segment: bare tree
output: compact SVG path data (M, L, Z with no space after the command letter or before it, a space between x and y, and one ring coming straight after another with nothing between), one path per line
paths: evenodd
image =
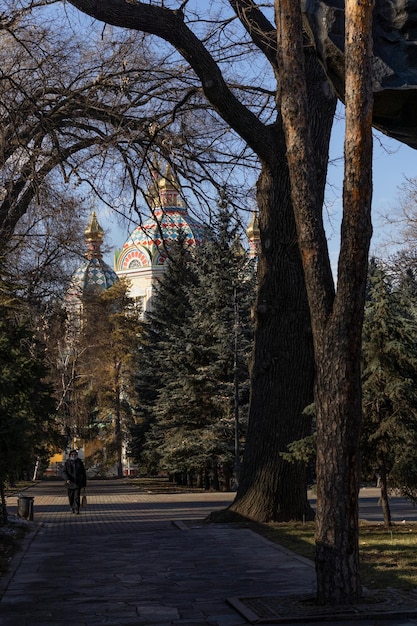
M399 187L397 196L395 200L389 207L387 212L381 216L385 235L383 240L379 245L379 254L385 257L389 256L393 256L398 253L403 262L415 263L417 236L417 177L409 178L405 177L402 183Z
M5 265L18 280L33 303L61 292L72 269L67 256L83 254L79 244L85 212L96 208L96 203L131 219L135 226L141 222L143 207L149 181L148 170L154 166L155 153L174 163L178 172L185 171L192 187L199 200L204 200L209 221L211 205L206 182L221 188L226 178L231 199L245 195L236 183L234 192L232 185L236 159L232 151L242 154L242 147L231 141L229 128L203 105L194 80L182 79L178 63L164 52L160 55L142 35L88 26L88 38L73 30L65 15L50 12L54 3L9 3L8 10L0 15L1 47L0 113L3 121L0 145L0 238L3 256L9 256ZM248 154L246 161L250 168L256 168L255 159ZM223 181L217 182L214 175L216 169L222 172ZM216 131L218 149L209 148ZM191 118L193 108L197 113Z
M227 158L209 148L212 130L217 121L206 117L194 84L188 80L181 80L177 64L163 54L161 59L144 36L136 33L115 33L110 28L101 34L98 28L89 29L89 39L82 41L82 34L70 32L68 24L62 25L63 15L49 14L43 6L34 11L16 10L14 18L2 22L0 109L3 124L0 151L0 240L5 246L32 202L37 201L40 189L53 171L55 191L69 185L82 187L85 194L94 193L100 202L123 214L132 210L136 222L141 219L138 196L141 191L145 197L147 166L153 165L155 151L172 160L179 151L186 157L190 144L201 157L193 159L209 181L214 162L226 166ZM200 133L199 148L196 136L198 124L189 128L186 113L181 115L184 106L188 111L196 106L201 110L199 124L211 128L210 133ZM162 69L162 58L168 66ZM222 133L228 133L223 123Z
M89 466L98 465L105 474L109 466L116 466L118 475L122 477L122 448L128 437L129 428L133 425L132 408L132 381L138 356L141 324L138 320L138 311L128 294L129 284L122 278L105 291L86 290L73 310L68 300L64 309L57 309L47 320L46 352L50 373L49 379L54 388L57 404L56 421L68 439L78 438L85 442L95 442L97 448L86 460Z
M251 398L248 433L241 479L236 499L227 513L263 521L307 518L313 515L307 500L305 468L286 462L278 455L292 441L310 433L310 421L302 415L303 410L312 400L314 365L309 313L292 205L285 144L279 109L270 106L278 91L279 77L275 27L252 0L230 1L227 20L214 19L212 33L203 36L198 29L198 17L184 4L171 10L162 4L111 0L100 4L93 0L70 0L72 4L91 16L110 24L153 34L170 43L187 63L182 73L198 79L201 91L216 114L238 134L256 156L260 165L256 199L258 205L261 236L256 311L255 343L251 377ZM317 211L321 212L328 159L328 144L336 101L312 47L307 45L304 50L309 101L318 187L321 191ZM244 54L250 52L262 67L269 67L269 82L265 83L265 70L246 74L245 81L232 80L232 62L241 57L229 55L232 41ZM243 93L256 93L256 105L245 100Z
M84 256L84 233L89 207L81 198L68 196L63 189L56 189L44 180L36 202L32 202L27 212L19 221L11 238L8 243L7 258L3 269L18 288L21 296L38 314L48 306L54 306L57 300L61 300L70 278L76 267Z

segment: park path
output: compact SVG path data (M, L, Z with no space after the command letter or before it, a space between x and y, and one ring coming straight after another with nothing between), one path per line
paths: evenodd
M201 523L210 511L226 507L235 495L230 493L147 493L125 480L89 481L87 507L79 516L71 514L62 482L41 482L24 491L24 496L34 498L34 520L24 548L13 560L8 574L0 579L0 626L225 626L246 626L250 624L290 624L338 626L417 626L417 599L399 598L403 606L396 606L396 596L391 594L381 598L381 607L374 604L348 607L336 612L337 607L317 607L311 602L315 592L315 572L313 563L267 540L243 526ZM367 492L363 501L367 512L378 511L374 494ZM13 514L17 509L17 497L9 498L8 509ZM308 596L309 603L301 602Z
M88 488L88 506L79 516L71 514L62 482L42 482L25 491L25 497L34 497L34 533L26 550L15 565L5 586L0 604L0 626L94 626L99 623L114 626L242 626L248 622L227 600L243 593L257 596L279 588L282 594L290 594L301 588L310 593L314 587L315 575L311 563L283 550L249 530L226 525L202 525L201 520L212 510L225 507L233 498L233 494L199 493L161 494L145 493L123 481L90 481ZM8 508L13 513L18 500L11 498Z

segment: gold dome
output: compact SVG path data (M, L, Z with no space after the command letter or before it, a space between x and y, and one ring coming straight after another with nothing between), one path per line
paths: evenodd
M104 235L104 231L97 220L96 213L92 212L91 218L89 223L87 227L84 232L85 232L86 239L94 240L98 240L98 239L102 240Z
M95 258L100 259L102 258L101 247L104 235L104 231L100 225L97 219L95 211L93 212L89 223L87 227L84 232L87 246L85 256L90 259Z
M257 213L255 211L252 216L252 218L247 228L246 233L249 240L259 240L260 236L260 231L258 221Z

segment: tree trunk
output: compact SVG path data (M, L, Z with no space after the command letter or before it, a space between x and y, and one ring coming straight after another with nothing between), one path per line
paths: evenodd
M390 507L389 502L387 473L386 468L384 462L380 468L380 474L381 496L381 505L383 514L384 526L389 528L392 524Z
M316 562L318 602L332 604L355 601L361 594L359 571L358 527L359 455L359 438L361 418L361 389L359 355L350 353L343 329L339 327L323 341L317 354L316 403L317 427L317 507L316 530ZM355 332L360 335L360 319Z
M359 575L358 518L359 470L359 444L362 413L361 380L361 339L366 287L369 246L372 232L370 214L372 190L372 106L373 102L371 77L372 41L371 30L373 0L367 0L359 4L354 0L346 0L346 122L345 147L344 213L342 226L338 292L326 327L317 316L313 323L313 332L315 339L317 378L316 384L318 437L317 442L318 448L317 543L316 567L317 571L318 601L328 603L355 602L362 594Z
M298 245L283 131L279 128L275 140L277 160L264 165L258 181L257 194L262 251L259 259L258 274L258 291L255 312L255 343L251 375L251 397L248 430L240 482L235 501L228 510L259 522L314 519L314 514L307 500L307 469L303 464L284 461L279 453L285 451L288 444L311 434L311 420L301 412L313 401L314 360L309 311L302 265ZM328 160L328 148L336 101L313 51L309 48L305 49L307 89L312 130L318 199L318 212L322 210Z
M257 521L303 519L313 519L313 512L307 500L307 487L306 468L302 464L285 462L278 454L291 442L312 433L310 419L301 413L312 400L314 373L310 321L299 253L296 243L295 225L290 197L288 170L284 161L272 171L264 166L258 182L257 193L262 249L258 269L258 291L255 309L256 313L255 342L251 374L251 396L249 422L240 481L235 501L229 509L233 512Z
M346 108L345 171L341 241L338 272L338 289L335 295L324 228L317 210L318 194L302 53L302 23L300 6L291 0L275 0L281 86L281 107L284 124L293 203L309 301L314 342L316 370L315 398L317 427L317 502L316 551L317 601L324 604L353 603L361 596L359 573L358 524L359 460L359 441L361 418L361 381L360 372L361 338L369 246L372 232L370 218L372 182L372 99L371 76L372 40L371 33L372 1L346 0Z

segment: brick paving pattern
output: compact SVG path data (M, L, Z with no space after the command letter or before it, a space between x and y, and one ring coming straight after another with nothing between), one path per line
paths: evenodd
M27 490L24 495L34 497L34 529L25 549L13 562L9 575L0 580L0 626L95 626L99 624L114 626L243 626L249 622L228 600L245 597L276 596L287 597L296 594L314 594L315 574L312 563L268 541L249 530L228 525L201 525L201 521L212 510L225 507L233 498L233 494L182 493L178 494L148 494L123 481L90 481L87 489L88 505L79 516L71 514L62 482L43 482ZM417 621L403 619L399 621L377 621L378 625L417 626ZM17 511L15 496L7 503L10 513ZM355 626L374 626L375 622L354 621ZM310 622L305 619L297 621L307 626ZM328 620L327 626L339 623Z

